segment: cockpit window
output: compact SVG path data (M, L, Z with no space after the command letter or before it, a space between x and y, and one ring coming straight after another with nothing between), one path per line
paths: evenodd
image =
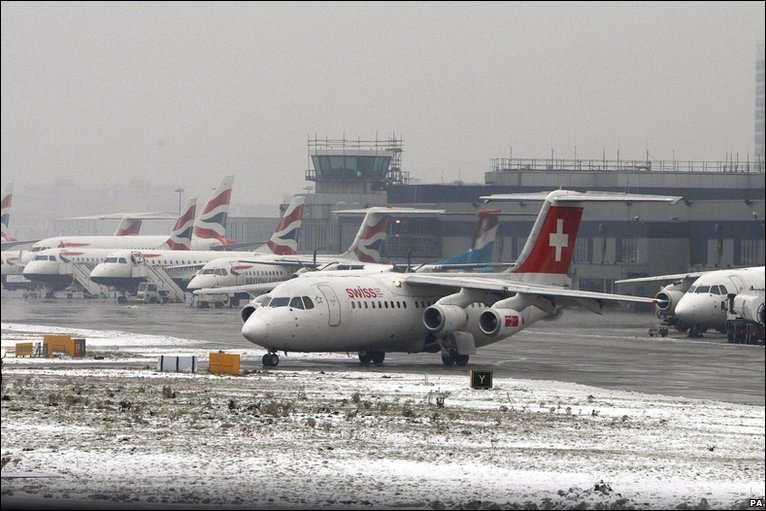
M288 306L290 299L289 297L276 297L271 300L269 305L272 307L281 307Z
M695 293L700 294L709 292L710 286L700 286L696 289Z
M118 262L118 258L116 257L107 257L105 260L106 263L116 263Z
M221 268L215 270L215 274L221 276L225 276L227 275L227 271L225 269Z
M293 297L290 302L290 307L298 309L304 309L303 302L301 298L302 297Z
M315 306L314 305L312 301L308 296L304 296L303 299L305 305L305 309L311 309Z
M719 288L721 292L721 294L726 295L728 294L728 292L727 288L723 285L719 285Z
M39 255L35 257L36 262L37 261L46 261L48 260L48 256L46 255Z
M216 270L208 268L206 269L202 269L200 272L200 274L205 275L214 274Z
M261 306L268 306L271 300L271 297L267 295L263 295L263 296L256 299L255 302L259 304Z
M690 293L694 293L696 288L696 286L690 286L690 287L687 292Z
M127 264L127 259L123 257L120 257L118 262L122 264Z

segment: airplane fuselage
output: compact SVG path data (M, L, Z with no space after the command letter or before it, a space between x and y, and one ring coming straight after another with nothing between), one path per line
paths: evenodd
M258 306L247 319L242 329L243 335L250 341L271 351L322 352L366 351L407 352L435 351L428 345L438 346L438 340L426 327L423 321L423 311L448 293L442 288L427 289L422 287L407 288L405 275L393 272L385 272L372 275L355 272L333 272L334 276L330 278L317 274L306 274L281 284L268 294L269 304ZM500 341L503 337L490 337L482 333L478 327L479 315L490 307L486 304L475 302L464 308L468 318L465 331L473 336L476 348ZM544 317L545 313L534 307L529 307L524 312L517 331Z
M705 273L696 280L679 301L675 309L675 315L681 320L690 325L695 325L705 329L716 329L722 332L726 332L727 310L727 295L732 294L738 294L747 290L764 288L764 266L747 268L712 271Z

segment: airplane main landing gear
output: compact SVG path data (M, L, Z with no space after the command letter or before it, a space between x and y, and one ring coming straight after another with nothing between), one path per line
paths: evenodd
M451 350L447 353L442 353L442 361L445 366L452 366L453 364L459 366L466 366L469 360L469 355L463 355L459 354L456 350Z
M266 353L262 358L262 365L265 367L276 367L279 363L279 356L275 353Z
M360 351L358 354L359 359L362 364L367 365L371 363L378 365L383 363L385 356L385 351Z

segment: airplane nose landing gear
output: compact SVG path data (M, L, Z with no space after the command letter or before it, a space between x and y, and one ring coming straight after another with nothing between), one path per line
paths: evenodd
M275 353L266 353L262 358L262 365L265 367L276 367L279 363L279 356Z

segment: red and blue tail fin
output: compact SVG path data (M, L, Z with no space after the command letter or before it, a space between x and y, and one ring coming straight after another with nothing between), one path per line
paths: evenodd
M295 196L290 203L285 211L272 236L265 246L260 247L255 252L266 253L272 253L278 255L293 255L297 254L298 237L301 226L304 207L305 196Z
M224 177L221 182L205 205L199 217L194 223L193 235L201 245L214 246L230 244L235 242L225 237L227 221L233 184L234 175Z
M194 220L196 212L196 197L190 197L186 202L176 222L170 237L165 244L168 249L175 250L191 250L191 242Z
M122 220L118 226L114 234L116 236L133 236L138 235L142 224L142 219L125 217Z
M9 233L9 220L13 194L13 181L7 185L2 197L2 205L1 216L2 230L1 234L2 238L2 241L16 241Z
M362 262L379 263L384 262L383 247L388 235L389 226L391 215L389 211L384 208L369 208L362 222L354 240L348 250L341 255L341 258L357 260Z

